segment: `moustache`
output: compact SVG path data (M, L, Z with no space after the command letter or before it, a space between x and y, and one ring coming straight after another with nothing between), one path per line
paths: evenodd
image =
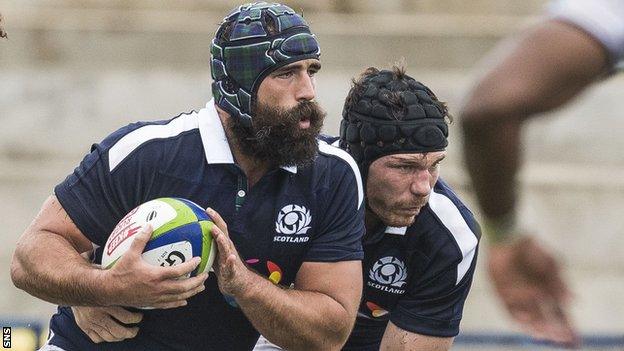
M276 130L280 134L287 132L294 137L310 134L318 134L321 130L326 113L316 101L300 101L295 107L289 109L285 109L277 107L263 106L257 110L258 114L254 118L254 130L253 135L248 138L250 140L261 141L273 135L272 131ZM310 121L310 128L307 130L301 130L298 126L299 122L306 119Z
M421 208L425 206L428 202L429 198L429 196L428 196L418 201L400 201L395 203L394 206L396 208Z

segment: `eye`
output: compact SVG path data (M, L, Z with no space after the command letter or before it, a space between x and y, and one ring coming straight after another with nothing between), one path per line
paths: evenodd
M438 170L441 162L441 161L442 160L438 161L431 166L429 170L431 171L429 172L434 172Z
M410 172L412 171L414 167L410 165L397 164L392 166L391 167L398 170L402 172Z
M276 77L284 79L287 79L293 76L293 72L291 71L284 71L286 72L278 73L276 76Z

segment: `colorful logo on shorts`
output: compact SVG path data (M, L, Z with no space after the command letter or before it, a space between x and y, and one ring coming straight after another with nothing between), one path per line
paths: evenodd
M368 301L366 304L367 308L371 311L371 315L376 318L378 318L387 315L389 312L376 304L372 302Z

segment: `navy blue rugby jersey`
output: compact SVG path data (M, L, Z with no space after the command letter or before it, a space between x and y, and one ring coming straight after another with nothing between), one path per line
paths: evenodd
M364 290L355 326L344 350L378 350L389 320L403 330L426 335L441 337L450 337L458 335L463 306L470 288L475 268L480 229L472 214L441 178L435 185L428 203L421 211L412 226L400 228L387 227L373 233L366 233L364 240L365 258L363 264Z
M160 197L180 197L217 210L228 224L230 236L241 256L253 270L281 285L291 286L303 261L330 262L363 259L361 240L364 231L363 214L363 190L357 165L347 153L319 140L319 153L312 165L304 167L284 167L270 171L249 190L245 175L235 162L212 100L203 110L178 116L168 121L131 124L113 133L102 142L92 146L91 151L71 175L55 188L55 193L63 207L80 230L96 245L102 247L116 224L126 213L141 203ZM163 310L145 310L138 337L123 342L95 344L77 327L70 308L61 306L51 320L51 344L70 350L251 350L259 335L232 299L223 296L218 289L214 274L209 275L205 291L191 298L185 307Z

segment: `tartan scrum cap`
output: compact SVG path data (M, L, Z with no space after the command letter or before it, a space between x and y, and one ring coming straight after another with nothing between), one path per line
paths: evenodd
M402 153L424 153L444 150L448 144L448 122L450 118L445 104L437 99L434 93L427 87L406 74L402 68L396 67L391 70L380 70L370 67L354 82L345 102L340 129L340 147L348 151L359 165L362 175L366 177L370 164L377 159L387 155Z
M211 74L213 79L212 90L216 104L235 118L240 118L247 127L251 127L253 101L256 97L257 91L263 79L270 73L282 66L298 61L311 58L318 59L320 55L319 45L304 19L289 7L276 3L256 2L239 6L223 19L211 44Z

